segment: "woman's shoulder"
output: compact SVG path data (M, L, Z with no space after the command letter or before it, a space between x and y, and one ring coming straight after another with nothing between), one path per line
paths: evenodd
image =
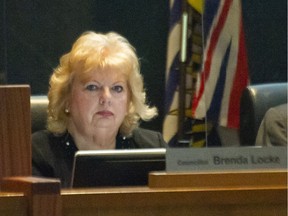
M39 130L41 131L37 131L32 134L32 144L38 142L36 141L40 141L43 142L48 141L49 137L51 133L47 130Z
M41 145L42 147L46 145L50 145L52 143L57 143L62 142L62 140L66 137L63 135L56 135L51 132L47 130L39 130L41 131L37 131L32 134L32 146L36 146Z
M148 129L142 128L139 127L139 128L134 129L133 131L133 135L136 135L134 134L143 136L148 135L157 136L162 133L160 133L160 132Z
M163 138L162 134L160 132L142 128L138 128L133 131L132 138L135 143L136 146L140 148L165 148L167 144L166 143Z

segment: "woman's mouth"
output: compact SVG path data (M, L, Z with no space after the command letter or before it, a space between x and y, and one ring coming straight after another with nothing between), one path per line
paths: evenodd
M97 114L103 117L108 117L113 116L113 113L110 111L105 110L97 112Z

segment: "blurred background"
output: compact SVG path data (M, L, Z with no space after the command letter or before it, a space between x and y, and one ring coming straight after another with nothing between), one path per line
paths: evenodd
M0 11L1 15L0 24L0 84L29 84L31 88L31 95L46 94L48 89L48 81L52 71L58 64L59 57L70 50L72 44L79 35L85 31L90 30L101 32L115 31L126 37L136 49L141 62L141 69L147 91L148 101L159 109L159 116L151 122L143 123L142 127L159 131L163 130L164 119L167 114L167 103L164 98L165 93L167 74L167 66L168 40L171 28L172 6L174 1L162 0L120 0L27 0L2 0ZM287 0L272 1L268 0L241 0L242 6L243 25L246 43L249 77L251 83L287 82ZM203 7L200 11L188 2L188 6L192 7L193 27L202 27ZM201 51L200 56L194 63L193 70L199 71L201 67ZM177 11L181 13L183 8L180 6ZM182 6L184 1L179 1ZM202 33L197 35L202 38ZM179 18L176 22L182 22Z

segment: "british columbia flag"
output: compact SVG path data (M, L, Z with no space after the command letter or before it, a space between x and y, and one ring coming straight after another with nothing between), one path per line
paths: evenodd
M239 121L240 99L243 90L249 83L248 67L245 43L242 20L242 15L241 0L206 0L205 3L203 17L203 27L204 47L202 68L198 82L196 94L192 103L192 114L194 118L199 119L205 118L209 121L225 127L235 128L239 128Z
M178 86L179 62L180 41L181 23L180 21L182 9L182 0L170 0L170 7L169 32L167 52L166 79L165 102L165 117L163 125L163 137L167 143L172 143L176 136L177 130L177 115L172 114L178 107L178 93L176 90Z

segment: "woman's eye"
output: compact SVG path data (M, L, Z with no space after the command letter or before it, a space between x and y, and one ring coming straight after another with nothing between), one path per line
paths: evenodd
M99 89L100 88L96 85L94 84L90 84L85 87L85 88L90 91L95 91Z
M123 90L123 86L119 85L115 85L117 86L113 86L112 89L114 91L118 93L122 92Z

